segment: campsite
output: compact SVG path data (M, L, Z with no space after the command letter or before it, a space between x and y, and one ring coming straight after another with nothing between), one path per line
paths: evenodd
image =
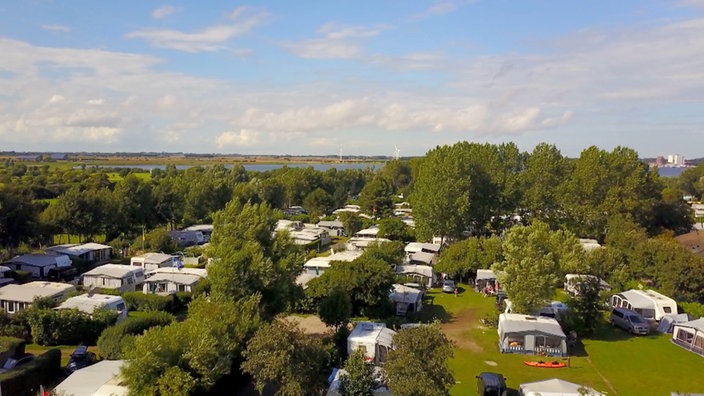
M425 306L425 314L444 318L443 330L455 343L454 358L449 361L457 383L451 390L451 395L467 395L476 392L476 374L487 371L500 373L507 377L507 386L516 392L520 384L557 378L591 387L600 392L612 395L668 395L672 392L703 392L704 386L701 375L704 364L702 357L670 343L671 335L653 332L647 336L634 336L612 327L604 319L594 339L581 340L583 347L578 349L576 354L569 357L568 367L557 369L533 368L525 365L524 360L539 360L539 356L499 353L496 328L482 325L480 319L494 310L495 299L485 297L466 285L460 285L465 291L456 298L434 289L428 293L434 298L433 306Z

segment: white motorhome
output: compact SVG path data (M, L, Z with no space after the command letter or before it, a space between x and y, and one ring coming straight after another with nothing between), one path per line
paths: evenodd
M101 294L93 294L89 293L69 298L54 309L75 309L91 316L96 309L104 309L113 310L118 313L117 321L119 322L127 318L128 311L125 302L121 296Z
M643 318L658 321L665 315L674 314L678 313L676 301L653 290L637 290L633 289L612 295L610 299L610 304L612 308L624 308L632 310L639 313Z
M573 274L566 274L564 282L563 287L566 292L572 296L578 296L581 288L583 284L589 281L596 281L599 285L599 289L603 291L607 291L611 289L610 285L603 280L593 275Z
M394 330L388 329L384 323L359 322L347 338L347 346L348 354L352 354L356 350L360 349L364 352L366 360L371 361L378 364L387 360L389 350L393 349L393 337L396 333Z

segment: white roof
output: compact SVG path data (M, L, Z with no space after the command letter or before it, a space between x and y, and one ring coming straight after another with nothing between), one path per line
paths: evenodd
M519 314L508 314L504 313L499 315L499 328L503 334L512 333L526 333L537 332L557 336L565 339L566 337L558 321L552 318Z
M73 285L64 283L37 281L21 284L23 285L11 284L7 285L0 288L0 300L14 301L21 302L32 303L35 297L48 297L52 298L56 296L75 289Z
M353 237L348 240L348 245L352 245L354 247L359 248L363 248L368 247L374 244L378 244L383 243L390 242L390 240L386 238L363 238Z
M95 243L86 243L84 244L72 244L58 245L50 247L46 250L49 250L65 254L72 256L76 256L84 254L91 251L107 249L112 249L111 246Z
M682 327L686 327L696 329L700 331L704 332L704 318L700 318L698 319L681 323L677 323L676 326Z
M486 279L486 280L497 279L496 275L492 270L488 269L478 269L477 272L476 278L477 280Z
M119 385L120 368L124 365L124 360L103 360L90 366L77 370L68 377L55 388L56 394L63 394L75 396L106 396L108 395L121 396L127 395L127 387Z
M390 294L390 299L395 302L416 303L421 299L423 294L421 290L403 285L397 284L392 285L393 290Z
M439 244L428 243L414 242L410 242L404 247L404 251L408 253L412 253L424 251L438 252L442 246Z
M186 285L192 285L196 283L204 277L193 274L185 273L158 273L149 277L145 282L169 282L177 284Z
M414 252L416 253L411 253L409 258L411 262L412 261L423 262L421 263L431 264L434 258L435 258L435 254L433 253L421 252Z
M334 220L336 221L321 221L317 223L317 226L320 227L332 228L333 227L340 228L344 228L344 224L340 221L338 220Z
M152 270L146 271L145 275L149 276L152 275L161 273L166 274L187 274L194 275L198 276L202 278L206 278L208 274L207 273L207 269L203 268L196 268L184 267L180 268L172 267L160 267Z
M304 272L297 276L295 283L305 288L307 287L307 283L316 278L320 276L321 275L311 274L313 273Z
M389 347L393 345L393 337L396 333L394 330L388 329L384 323L363 322L359 322L355 327L348 337L348 339L368 339L373 340L377 343Z
M112 303L124 302L121 296L101 294L85 294L69 298L57 307L55 309L77 309L82 312L89 314L92 314L96 308L100 308Z
M99 266L83 274L85 276L102 276L114 278L125 278L123 277L134 275L140 272L144 272L142 268L128 265L116 264L104 264L106 265Z
M407 265L396 265L396 273L403 274L419 274L432 279L433 273L433 267L425 265L419 265L409 264Z
M187 227L182 230L187 231L199 231L204 232L202 231L208 232L212 232L215 226L206 224L202 224L200 225L194 225Z
M24 254L12 258L7 263L27 265L38 267L61 266L71 266L71 260L67 255L61 254Z
M618 293L629 301L633 307L641 309L644 308L648 309L653 307L653 303L662 304L668 304L676 306L676 302L672 299L652 290L639 290L634 289Z
M142 259L143 263L155 264L159 264L173 259L172 255L162 253L150 252L151 253L146 253L140 256L135 256L132 258Z
M329 268L331 261L341 261L350 262L356 259L361 256L363 252L356 250L348 250L344 251L337 252L329 256L314 257L307 261L304 265L304 267L313 268L317 267L320 268Z
M580 244L585 251L590 251L601 248L601 246L596 239L587 239L581 238L583 239L579 239Z
M593 396L604 395L591 388L584 386L559 379L555 378L547 380L521 384L519 388L523 395L528 396L581 396L579 395ZM583 393L579 393L581 389Z

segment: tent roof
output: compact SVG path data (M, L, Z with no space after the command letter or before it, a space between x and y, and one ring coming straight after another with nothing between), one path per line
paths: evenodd
M559 323L554 319L546 317L538 317L520 314L501 314L499 317L499 327L503 330L503 334L510 333L537 332L548 334L562 338L566 338L566 337Z
M422 291L418 289L398 284L393 284L393 290L390 294L390 299L395 302L416 303L421 300L422 296Z
M143 271L142 267L137 266L133 266L120 264L104 264L106 265L99 266L89 271L84 273L83 275L94 276L102 276L116 278L122 278L136 274Z
M699 330L704 332L704 317L698 319L682 323L677 323L677 326L683 327L687 327Z
M591 388L559 379L554 378L547 380L521 384L519 388L523 395L528 396L571 396L573 395L578 396L585 393L580 394L579 390L587 391L586 395L591 395L595 396L604 394L597 392Z
M426 277L432 278L433 274L433 268L429 266L425 265L416 265L411 264L407 265L396 265L396 273L403 274L419 274Z
M420 252L411 253L410 256L410 260L413 261L420 262L428 264L432 263L433 259L435 258L435 254L431 253L424 252Z
M476 278L477 280L484 279L488 279L486 280L493 279L497 279L497 277L493 271L489 269L478 269L477 272Z

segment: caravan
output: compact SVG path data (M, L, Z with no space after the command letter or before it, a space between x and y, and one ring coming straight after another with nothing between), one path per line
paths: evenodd
M389 350L393 349L393 337L396 333L394 330L388 329L384 323L359 322L347 338L347 345L348 355L359 349L363 351L365 355L365 359L376 364L383 363L387 359Z
M625 308L639 313L643 318L658 321L665 315L674 314L678 313L676 302L670 298L652 290L637 290L633 289L612 295L610 299L610 304L612 308Z

